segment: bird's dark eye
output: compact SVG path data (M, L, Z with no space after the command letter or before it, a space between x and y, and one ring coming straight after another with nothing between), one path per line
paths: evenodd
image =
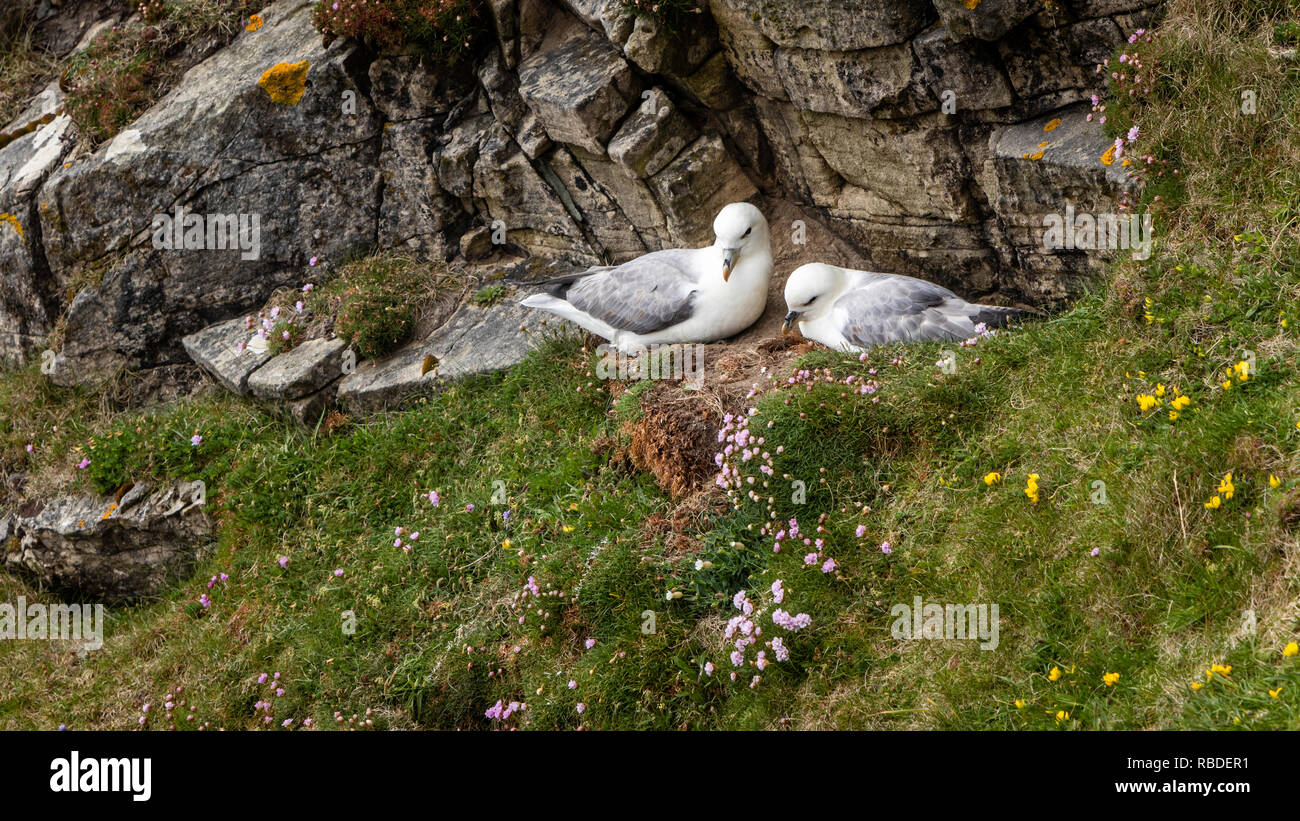
M818 296L814 296L809 300L807 304L810 305L814 303L817 300Z
M751 234L752 230L752 226L746 230L742 236L742 238L747 237Z

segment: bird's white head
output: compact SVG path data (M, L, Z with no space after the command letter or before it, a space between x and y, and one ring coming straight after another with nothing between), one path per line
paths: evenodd
M788 311L782 329L783 334L787 332L797 319L812 320L818 318L828 311L840 294L845 282L844 269L821 263L808 263L794 270L787 280L784 293Z
M714 246L722 250L723 260L723 280L727 281L742 256L760 251L770 253L770 247L767 221L757 207L746 203L741 202L728 204L717 215L713 224L715 239Z

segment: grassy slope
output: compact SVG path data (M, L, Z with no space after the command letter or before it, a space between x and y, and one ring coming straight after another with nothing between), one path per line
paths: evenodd
M177 475L208 480L223 525L220 547L195 576L162 600L112 612L106 648L83 659L56 643L0 643L0 727L127 727L179 685L201 721L232 728L269 725L252 705L269 697L276 720L313 718L319 726L372 708L375 727L482 727L495 700L528 702L506 726L585 727L1300 728L1300 660L1280 653L1298 635L1300 552L1295 531L1300 483L1300 374L1297 368L1300 273L1300 81L1267 51L1280 4L1176 0L1155 45L1163 75L1151 97L1109 112L1116 127L1140 124L1139 151L1176 162L1182 182L1156 181L1146 195L1161 216L1159 247L1149 260L1119 263L1111 282L1064 314L961 350L955 374L937 372L938 344L876 351L867 362L822 351L802 363L843 377L878 368L879 403L827 383L761 395L752 427L765 435L777 474L807 482L807 504L793 505L785 479L771 479L772 504L750 502L702 522L702 553L677 556L644 520L674 507L647 477L612 459L601 443L638 412L638 390L612 405L575 342L554 342L509 374L469 382L406 412L330 433L298 431L224 398L170 410L149 423L104 417L91 398L53 392L30 370L0 383L0 453L88 485L92 477L72 471L87 437L121 430L129 447L96 446L95 477ZM722 629L736 590L764 591L779 577L788 590L784 608L812 615L812 627L786 637L792 659L730 680ZM984 652L973 642L892 640L890 607L920 594L926 601L999 603L1000 647ZM822 514L835 575L803 567L800 548L776 554L756 530L771 513L811 531ZM1224 371L1250 349L1257 356L1256 376L1223 390ZM1215 511L1203 506L1231 470L1236 492ZM1142 414L1133 397L1166 385L1162 406ZM392 545L397 525L422 533L410 555ZM1193 400L1175 422L1167 417L1174 386ZM277 670L288 684L280 697L255 678ZM1258 113L1240 115L1240 90L1257 90ZM5 577L0 602L33 592ZM1040 474L1038 504L1023 493L1028 473ZM515 602L531 575L544 596ZM1233 666L1197 691L1211 663ZM358 614L356 634L341 630L345 610ZM1258 618L1254 636L1241 631L1246 608ZM642 633L644 610L656 612L655 633ZM1106 505L1093 504L1094 481L1105 482ZM506 505L493 505L495 482L504 482ZM419 496L438 489L440 508ZM187 450L195 428L204 444Z

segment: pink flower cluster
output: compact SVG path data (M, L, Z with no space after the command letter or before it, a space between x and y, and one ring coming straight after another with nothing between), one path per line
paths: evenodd
M527 708L526 703L515 701L510 701L507 705L503 700L499 700L484 713L487 718L504 721L508 719L517 712L521 712Z
M787 612L778 608L772 615L772 619L774 623L792 632L796 632L803 629L811 624L811 617L806 613L801 613L793 616Z
M405 553L409 553L415 542L417 542L420 536L420 531L407 532L407 529L398 525L395 529L395 534L394 547L402 549ZM407 541L403 541L403 536L406 536Z
M768 656L769 649L775 662L785 662L790 658L789 648L780 636L764 641L762 628L758 621L764 611L750 598L744 589L733 595L732 604L740 613L728 620L723 637L732 642L733 648L728 655L733 667L740 668L750 663L761 672L773 661ZM779 626L793 632L803 629L811 624L811 618L806 612L793 616L778 607L772 614L772 621ZM782 580L778 579L769 587L775 604L783 603L788 593ZM761 643L768 649L757 649L751 662L748 657L749 648ZM711 676L716 668L711 661L704 666L704 673ZM749 686L756 686L760 678L756 676ZM733 681L738 680L738 676L734 671L730 676Z

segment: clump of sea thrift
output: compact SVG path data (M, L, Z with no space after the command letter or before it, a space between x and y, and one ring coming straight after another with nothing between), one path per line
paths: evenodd
M724 638L730 642L732 648L728 655L731 665L736 668L751 666L762 672L773 662L783 662L789 659L789 649L782 636L764 639L763 616L767 610L749 596L747 591L741 589L732 598L732 606L739 612L728 621L724 630ZM793 615L778 607L771 614L770 619L773 624L790 632L796 632L810 626L812 619L806 612ZM774 605L783 603L789 592L780 578L769 587ZM711 661L704 666L705 674L711 676L715 668ZM756 675L749 686L756 686L760 678ZM753 658L749 656L753 647ZM738 677L733 673L732 681Z

